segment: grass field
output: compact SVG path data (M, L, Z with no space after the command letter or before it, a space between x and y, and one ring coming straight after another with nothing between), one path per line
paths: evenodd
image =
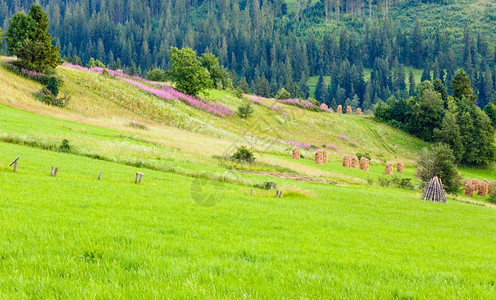
M20 172L15 174L4 168L0 170L1 243L0 293L5 297L71 297L87 298L159 297L166 294L170 297L275 297L413 298L492 297L495 292L494 282L496 259L493 249L496 242L496 210L452 201L447 206L419 201L416 192L368 186L358 188L299 183L300 188L311 189L316 197L290 197L249 196L246 188L225 184L226 195L216 207L206 208L196 205L190 194L191 178L146 170L143 184L133 185L135 168L78 157L1 143L0 160L5 161L16 155L21 155ZM48 176L51 165L61 168L56 178ZM103 170L103 181L95 180L99 170Z
M427 144L371 118L304 111L292 106L277 104L291 117L283 118L269 107L275 100L262 98L263 105L254 105L255 115L248 121L233 117L216 117L176 101L161 100L116 79L60 67L57 71L65 82L62 92L72 94L72 99L67 109L48 107L32 97L41 86L0 68L0 228L0 298L164 298L251 298L385 298L418 299L447 298L491 298L495 295L496 257L496 212L495 208L461 202L450 196L446 205L420 201L421 190L380 187L379 180L383 175L385 162L406 161L405 175L417 187L415 161L418 151ZM312 150L303 150L303 158L297 161L290 158L291 146L283 141L298 141L318 146L334 144L339 150L330 150L329 164L315 165ZM258 163L251 165L219 160L226 150L241 144L253 146ZM372 157L370 172L341 168L341 155L368 152ZM211 90L209 98L235 109L243 101L225 92ZM472 178L490 179L495 177L494 169L461 169L463 174ZM277 198L274 190L262 190L257 185L273 180L284 197ZM62 153L57 149L64 138L70 141L71 153ZM146 123L148 131L129 127L130 120ZM18 173L14 173L8 163L20 156ZM134 185L136 171L144 173L143 183ZM49 176L52 165L60 168L57 177ZM305 177L311 181L290 180L288 175ZM102 180L96 180L101 170Z

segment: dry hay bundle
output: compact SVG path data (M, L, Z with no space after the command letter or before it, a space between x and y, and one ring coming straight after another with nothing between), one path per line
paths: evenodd
M329 109L327 105L324 103L323 102L320 106L321 109L327 111Z
M328 163L328 152L324 150L321 150L323 155L323 163Z
M365 171L369 171L369 159L368 159L364 157L363 156L360 160L360 169Z
M349 155L344 155L343 160L342 166L346 168L350 168L351 166L351 156Z
M294 147L292 151L292 157L293 159L298 160L300 159L300 149L298 147Z
M357 108L356 113L356 115L360 115L358 116L362 115L362 111L361 108Z
M358 168L359 166L359 161L357 156L355 155L351 157L351 168Z
M393 173L393 164L391 163L387 163L385 169L385 174L388 175L392 175Z
M402 162L398 162L397 165L397 169L398 173L399 173L403 174L404 172L404 163Z
M477 195L480 196L487 196L488 192L488 185L485 181L481 181L477 186Z
M422 166L418 166L417 171L416 177L419 179L420 179L423 171L424 171L424 167Z
M431 179L426 188L421 199L425 201L431 201L435 202L446 203L446 197L445 192L443 188L441 180L436 176L435 177Z
M351 115L352 113L352 107L351 106L347 106L346 110L346 114Z
M339 114L342 114L342 105L338 105L337 108L336 112Z
M464 189L465 191L465 196L472 197L473 197L474 189L473 185L472 184L472 180L468 179L465 179Z
M477 179L473 179L472 182L472 186L473 184L474 188L478 188L477 187L480 181Z
M315 163L318 164L322 164L323 162L323 154L322 150L317 150L315 154Z

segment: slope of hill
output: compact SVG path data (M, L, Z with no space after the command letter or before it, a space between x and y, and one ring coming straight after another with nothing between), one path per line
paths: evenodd
M117 298L156 297L249 298L275 297L302 298L414 298L491 297L495 292L496 257L492 249L496 243L494 208L463 203L450 196L448 205L421 202L419 190L382 187L378 184L384 171L384 161L407 161L406 173L397 178L411 178L416 185L414 160L425 143L376 121L371 117L307 111L268 99L260 99L251 118L218 117L175 100L163 100L119 79L92 72L63 67L56 70L65 83L61 93L71 93L72 99L66 108L49 107L32 97L39 88L38 84L0 68L0 224L0 295L4 297ZM333 144L339 149L334 152L328 146L331 162L321 165L313 164L313 149L303 149L303 159L296 161L288 157L292 147L286 141L312 144L319 146ZM368 151L373 157L370 172L341 168L341 155ZM250 165L217 158L237 145L254 146L258 163ZM209 99L235 109L243 101L225 92L211 90ZM261 190L260 184L274 181L284 197L276 199L275 190ZM17 156L21 157L18 172L14 174L7 164ZM72 147L67 153L60 153L59 144L66 138ZM492 173L467 169L471 176L483 178ZM136 170L144 173L142 184L134 184ZM52 165L60 168L57 177L49 176ZM130 127L132 121L146 125L145 129ZM2 65L9 59L1 58Z

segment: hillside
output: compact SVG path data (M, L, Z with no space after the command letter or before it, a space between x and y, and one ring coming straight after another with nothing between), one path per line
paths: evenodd
M66 108L47 107L32 95L41 88L39 84L8 71L3 67L11 59L2 57L0 63L0 202L0 266L0 296L8 298L138 298L183 297L216 298L445 298L478 296L489 299L495 293L496 259L493 249L496 243L494 206L480 201L476 206L461 196L450 196L446 205L420 201L421 190L380 186L385 162L406 161L406 173L397 177L417 185L415 161L421 148L428 145L371 117L309 111L264 98L256 98L254 115L246 121L234 116L219 117L176 100L161 99L119 78L65 66L57 67L57 74L66 82L60 91L73 97ZM292 146L285 141L313 145L329 151L330 163L317 165L313 161L314 150L302 148L303 158L297 161L290 158ZM370 172L340 167L342 155L369 152L372 158ZM257 163L251 165L219 159L219 155L229 154L239 145L254 146ZM207 99L235 110L243 101L224 91L211 90ZM486 179L496 176L493 170L467 170L462 171L472 178ZM277 199L274 190L263 190L260 185L271 180L284 195ZM13 173L8 164L16 157L20 157L18 173ZM59 148L63 138L68 140L71 149L63 154ZM145 174L140 185L134 183L136 170ZM49 176L52 166L60 168L57 177ZM151 89L154 83L139 81ZM130 122L138 122L142 128L132 127Z

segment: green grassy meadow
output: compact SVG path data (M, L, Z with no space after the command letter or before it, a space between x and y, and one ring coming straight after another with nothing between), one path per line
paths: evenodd
M351 116L312 112L277 103L291 117L283 118L269 107L274 99L262 99L263 105L254 105L255 113L249 120L213 116L178 101L164 101L119 80L59 66L57 73L66 81L61 92L71 94L72 100L66 108L49 107L33 98L39 84L8 72L0 66L0 229L0 298L118 299L123 298L338 298L369 299L493 298L496 293L496 209L485 202L488 197L475 197L480 205L464 202L461 196L449 196L446 205L421 201L420 182L415 178L417 153L428 144L366 116ZM380 186L385 162L406 162L404 178L410 178L415 188L405 189ZM338 151L328 148L330 163L317 166L313 161L313 150L303 150L301 160L290 159L291 146L283 141L305 142L321 148L329 144L337 145ZM248 145L254 148L257 163L252 165L225 161L217 158L236 145ZM372 158L369 172L341 167L342 155L368 152ZM209 99L236 109L243 101L224 91L210 91ZM460 169L469 178L490 179L495 177L494 169ZM268 181L274 181L284 197L277 198L274 190L264 190L258 186ZM71 147L69 153L61 153L58 146L67 138ZM130 127L131 120L147 124L148 131ZM20 156L18 172L14 173L8 163ZM142 184L134 184L136 171L144 173ZM59 168L57 177L49 176L52 165ZM290 176L299 176L309 181L291 180Z

